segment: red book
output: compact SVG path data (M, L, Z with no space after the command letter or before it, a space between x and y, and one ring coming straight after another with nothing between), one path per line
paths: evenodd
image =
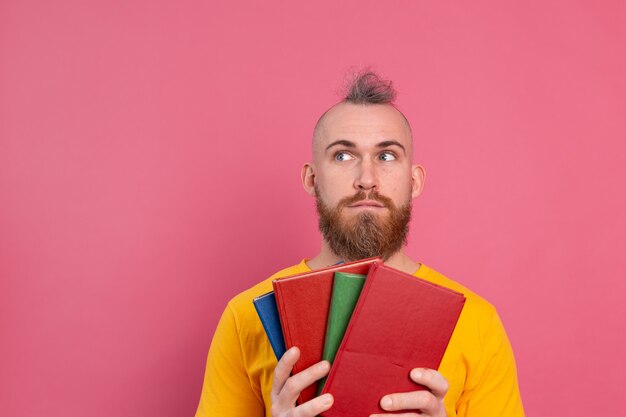
M273 285L285 343L287 349L297 345L301 353L300 358L295 365L292 373L295 374L322 360L326 328L333 282L334 273L338 271L359 274L367 274L371 266L381 259L375 258L338 265L315 271L274 280ZM301 392L297 403L302 403L312 399L316 396L316 382Z
M410 370L416 367L438 369L464 304L466 298L461 294L378 263L371 268L322 393L330 392L334 397L334 403L331 409L324 413L323 417L339 417L362 416L385 412L379 405L380 400L385 394L414 391L425 387L412 382L409 376Z

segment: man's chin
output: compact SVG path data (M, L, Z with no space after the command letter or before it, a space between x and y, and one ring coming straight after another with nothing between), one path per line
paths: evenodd
M384 207L346 207L341 210L341 220L349 222L354 221L358 219L369 218L374 218L382 220L388 218L390 213L388 209Z

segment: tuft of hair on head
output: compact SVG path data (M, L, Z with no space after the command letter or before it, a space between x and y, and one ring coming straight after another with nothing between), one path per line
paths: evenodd
M354 75L351 81L347 86L345 96L343 100L345 102L355 104L388 104L393 105L396 97L396 92L391 81L382 79L378 74L368 69L359 72Z

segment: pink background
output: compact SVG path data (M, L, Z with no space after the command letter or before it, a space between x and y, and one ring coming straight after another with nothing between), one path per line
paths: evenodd
M206 355L215 325L228 299L279 269L315 254L319 245L313 201L300 189L299 168L309 157L311 130L318 116L336 100L342 78L352 66L370 65L397 83L400 105L412 123L416 139L416 160L427 168L426 192L416 201L409 251L416 258L474 289L498 307L516 352L521 390L528 415L620 415L625 368L626 202L623 183L626 178L626 9L621 1L526 1L514 6L497 0L468 2L368 1L263 2L2 0L0 12L0 416L192 416L199 398Z

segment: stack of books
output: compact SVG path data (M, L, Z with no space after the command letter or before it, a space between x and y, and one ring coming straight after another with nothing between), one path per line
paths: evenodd
M461 294L384 265L380 259L372 258L278 279L273 282L274 291L255 299L254 304L277 358L281 357L286 349L296 345L300 349L301 355L293 370L295 374L324 359L332 364L328 377L302 391L297 403L303 403L321 394L329 392L335 399L331 409L324 413L324 417L383 413L378 401L386 394L424 389L409 378L410 370L417 367L438 369L440 363L465 302L465 297Z

